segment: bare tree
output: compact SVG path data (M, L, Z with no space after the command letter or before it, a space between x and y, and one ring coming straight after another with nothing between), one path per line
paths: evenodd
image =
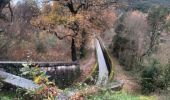
M131 70L134 66L137 66L138 62L140 62L142 57L147 51L147 50L149 47L150 42L149 33L149 26L147 23L146 19L146 15L138 11L132 11L134 12L129 12L121 18L120 19L116 28L115 31L117 33L115 37L114 43L113 52L115 55L119 60L121 64L125 65L127 70Z
M150 41L150 46L145 54L142 55L144 56L146 55L147 56L151 54L152 54L152 52L156 51L157 48L159 44L160 39L160 35L163 30L165 30L166 24L166 18L169 13L169 12L168 8L163 7L159 6L154 6L156 7L152 7L149 11L149 13L147 19L148 23L150 26L150 37L151 43Z
M5 19L6 21L6 17L2 12L2 11L8 4L9 11L10 9L11 16L11 20L12 22L13 13L10 3L11 0L1 0L0 3L0 18Z

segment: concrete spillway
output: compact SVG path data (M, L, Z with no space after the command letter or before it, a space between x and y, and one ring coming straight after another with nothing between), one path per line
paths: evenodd
M95 39L96 51L97 58L99 70L98 79L97 81L97 85L105 85L107 83L109 75L108 76L109 73L107 67L106 61L105 60L104 55L102 51L101 44L100 46L99 40Z
M2 78L4 82L11 84L15 86L30 90L33 89L35 89L39 87L39 86L32 81L18 76L11 74L6 72L0 71L0 78Z
M79 64L75 62L70 63L58 62L31 62L30 68L32 66L38 65L42 70L43 70L47 73L46 74L50 76L49 80L55 80L56 83L58 87L63 88L68 86L72 84L75 79L77 79L77 76L78 78L80 73ZM17 76L20 71L18 70L23 67L23 64L28 64L28 62L24 62L20 61L21 62L11 61L0 61L0 80L2 77L2 81L6 83L8 83L17 87L20 87L26 89L33 89L39 86L37 85L31 80L26 79L19 76ZM17 70L12 70L9 68L15 69ZM13 75L14 74L16 75Z

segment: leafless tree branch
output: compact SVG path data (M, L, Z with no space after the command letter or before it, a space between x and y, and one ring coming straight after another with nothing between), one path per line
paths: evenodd
M49 30L46 32L53 34L59 39L61 40L64 39L68 37L72 37L73 39L76 35L77 36L78 33L65 35L63 36L59 36L57 32L53 30Z

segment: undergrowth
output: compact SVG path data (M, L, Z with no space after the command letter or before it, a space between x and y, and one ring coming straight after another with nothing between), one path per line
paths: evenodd
M109 90L107 91L103 91L98 94L94 95L87 96L86 99L89 100L156 100L156 97L152 96L137 95L125 92L126 91L121 91L117 92Z

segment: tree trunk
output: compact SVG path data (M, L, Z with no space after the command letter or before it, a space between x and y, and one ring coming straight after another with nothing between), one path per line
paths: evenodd
M72 61L77 61L77 56L75 43L75 39L73 37L72 40L71 49Z

